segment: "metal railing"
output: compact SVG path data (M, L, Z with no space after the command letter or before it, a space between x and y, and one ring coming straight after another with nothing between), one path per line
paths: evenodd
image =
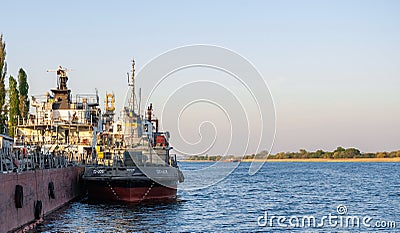
M68 124L93 125L96 121L95 121L99 116L99 111L90 109L86 110L76 110L70 109L68 110L54 110L52 111L48 110L44 110L38 111L35 115L31 115L28 120L18 120L20 126L26 126L45 125Z
M91 160L90 155L79 154L75 153L69 153L65 151L59 152L45 152L45 153L38 151L35 149L22 148L13 150L4 148L0 150L0 169L1 173L8 173L15 172L19 173L23 171L33 170L40 169L46 169L59 168L84 164L87 164Z
M75 103L79 104L80 103L85 103L89 105L99 105L99 98L97 94L77 94L75 97Z

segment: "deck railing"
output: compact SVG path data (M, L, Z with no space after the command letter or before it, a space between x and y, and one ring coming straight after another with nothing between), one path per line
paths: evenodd
M15 149L13 150L4 148L0 150L0 172L2 173L19 172L38 169L46 169L59 168L87 164L92 158L88 155L73 153L68 153L67 151L61 152L50 152L48 151L44 153L39 151L26 148Z

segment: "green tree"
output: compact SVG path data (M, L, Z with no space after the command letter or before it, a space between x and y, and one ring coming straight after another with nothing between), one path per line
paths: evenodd
M314 155L313 157L316 158L323 158L324 152L323 150L317 150Z
M28 96L29 86L27 80L27 75L23 69L21 68L20 68L18 76L18 81L19 87L18 85L19 93L19 109L20 115L22 119L27 119L28 114L29 112L30 102Z
M254 159L255 155L256 154L252 154L250 155L246 155L242 158L245 159Z
M360 157L361 153L358 149L354 148L348 148L347 150L346 148L344 153L346 158L353 158Z
M7 108L5 99L6 97L5 81L7 70L7 65L5 61L6 53L6 45L4 41L3 43L3 36L4 35L0 34L0 133L5 133L6 127L6 120L7 120L6 116Z
M333 157L333 152L325 152L323 157L328 159L332 159Z
M9 112L9 136L13 137L14 135L14 129L18 122L18 119L20 115L19 108L19 95L17 87L17 82L12 75L9 78L9 103L10 107Z
M377 158L383 158L387 157L386 154L386 152L377 152L376 155Z
M255 155L255 158L258 159L266 159L268 157L269 153L268 151L264 150L260 152Z
M346 150L342 147L341 146L337 147L337 149L333 152L343 152Z
M342 158L342 152L335 151L334 153L333 151L333 156L334 160L336 158Z

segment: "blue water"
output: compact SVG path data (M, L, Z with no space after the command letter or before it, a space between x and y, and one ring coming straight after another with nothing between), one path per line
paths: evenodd
M132 205L104 204L91 204L85 198L75 202L47 217L44 224L37 230L45 232L186 232L251 232L258 231L291 232L400 232L400 163L266 163L256 175L252 176L248 175L248 170L250 163L241 163L236 170L222 181L207 188L192 191L178 190L179 197L175 202L165 203ZM268 218L272 216L282 216L288 218L298 218L301 223L302 216L314 216L319 224L322 218L329 215L338 217L355 216L360 219L369 218L367 225L355 225L331 222L331 224L326 221L319 227L296 225L296 220L290 227L288 220L279 225L276 219L263 226L266 212ZM198 169L210 166L210 163L180 163L180 167L184 170ZM377 222L381 224L396 224L396 228L388 227L374 227ZM213 176L212 171L201 175L200 179L206 179ZM337 212L339 204L341 209L347 209L347 213ZM186 183L196 182L185 179ZM228 167L235 163L226 163Z

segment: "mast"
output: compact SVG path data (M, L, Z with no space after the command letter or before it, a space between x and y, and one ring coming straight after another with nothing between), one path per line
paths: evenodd
M132 79L130 84L128 85L131 86L132 86L132 95L131 99L132 103L132 112L135 113L135 85L135 62L133 58L132 60L132 70L131 79Z
M135 122L134 118L136 117L135 108L135 102L134 104L135 98L135 62L133 58L132 61L131 79L129 79L129 73L127 73L128 75L128 86L132 87L131 97L128 101L127 112L124 114L127 114L127 118L129 122L131 125L128 130L130 145L133 145L134 141L134 138L135 130L133 126L134 122Z
M51 89L54 95L54 99L57 101L52 104L52 109L68 109L70 106L71 102L71 98L70 93L71 95L71 90L68 89L67 85L68 77L67 73L68 69L64 68L60 66L55 70L47 70L47 72L56 72L57 76L57 88L55 89Z

